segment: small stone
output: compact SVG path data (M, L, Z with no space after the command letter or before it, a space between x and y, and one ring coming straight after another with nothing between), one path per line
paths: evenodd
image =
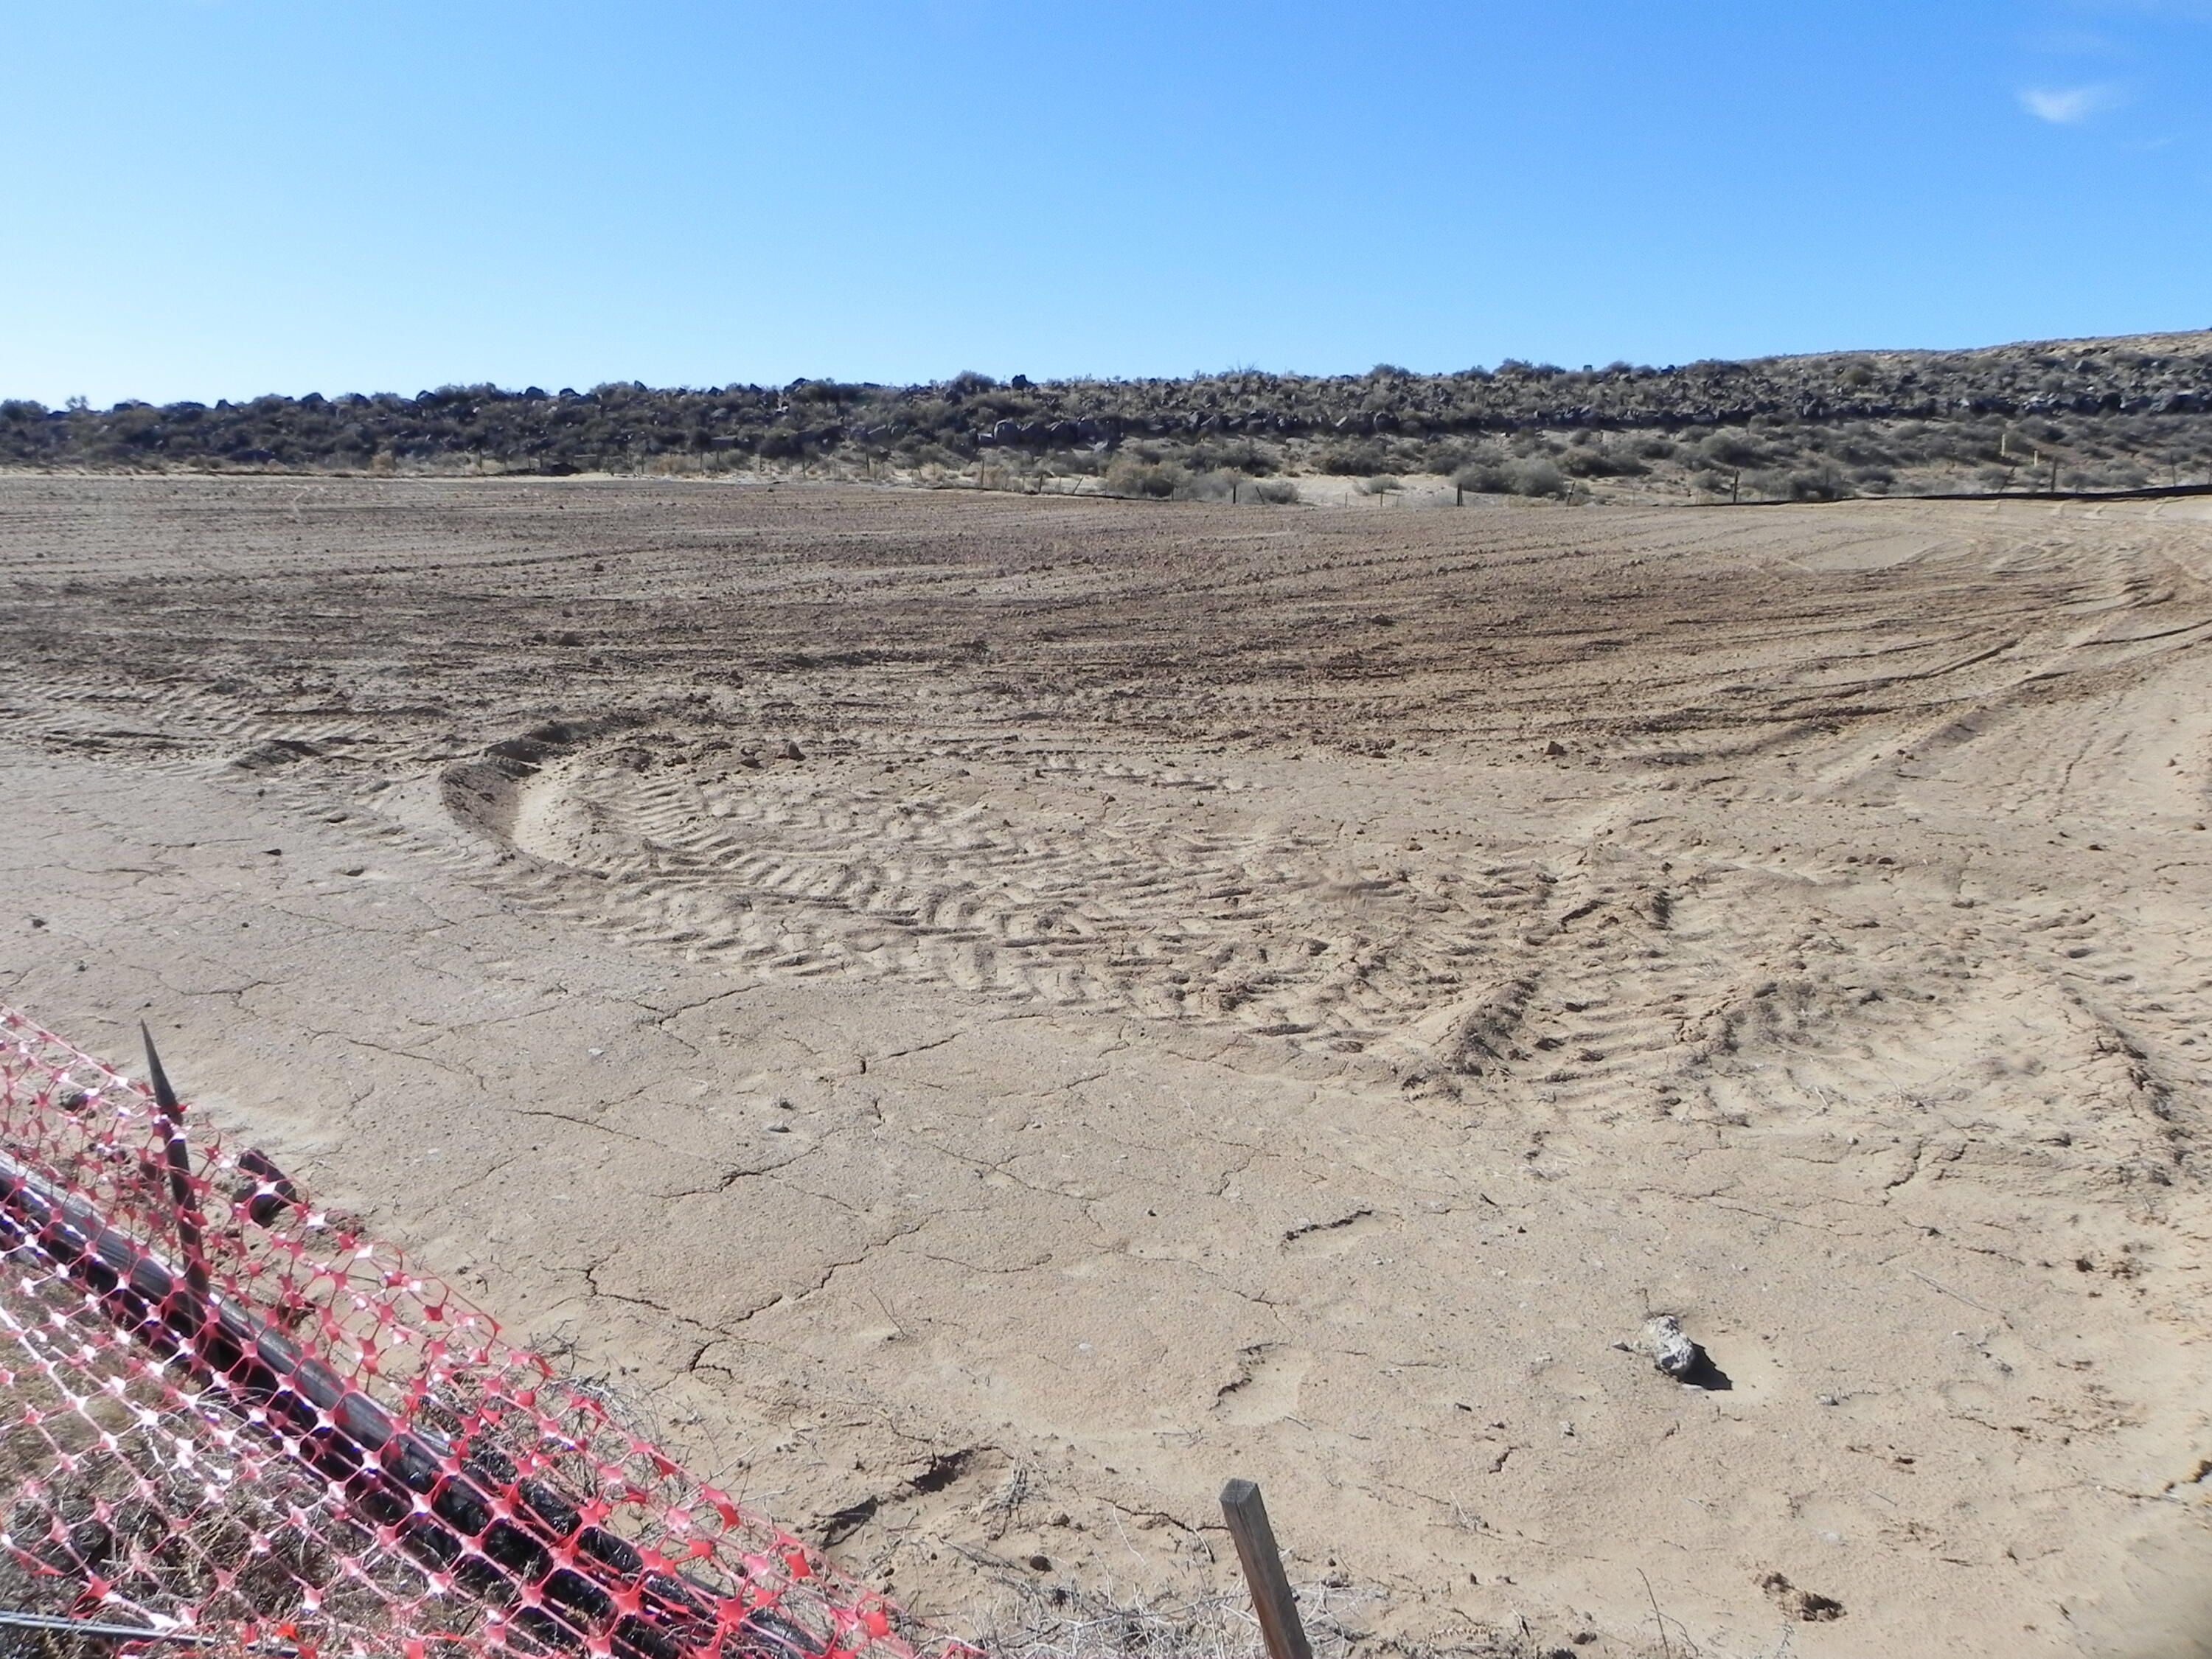
M1818 1403L1824 1407L1837 1407L1839 1403L1838 1397L1832 1395L1825 1394L1818 1396Z
M1657 1315L1646 1321L1644 1346L1651 1355L1656 1369L1679 1381L1686 1379L1697 1370L1701 1353L1697 1345L1686 1336L1678 1318L1670 1315Z

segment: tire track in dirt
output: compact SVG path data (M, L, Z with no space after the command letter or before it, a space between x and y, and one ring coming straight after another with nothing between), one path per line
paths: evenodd
M1723 915L1723 875L1686 890L1650 866L1614 883L1585 878L1582 842L1470 844L1403 860L1352 850L1229 772L1099 753L1102 723L1177 721L1376 757L1434 742L1493 746L1575 733L1705 788L1779 801L1894 798L1901 750L1924 765L1992 747L2040 704L2137 677L2212 634L2212 604L2172 532L2040 517L1994 526L1966 512L1638 519L1632 536L1581 546L1575 514L1492 514L1480 558L1440 557L1432 523L1329 526L1320 549L1279 528L1207 538L1207 568L1175 583L1108 545L1026 544L994 566L911 551L888 526L906 504L869 499L887 524L847 532L870 603L924 629L1013 603L1035 634L1017 649L953 640L957 675L916 639L845 649L836 613L808 596L810 526L723 528L677 518L657 539L617 513L592 519L580 551L558 545L567 509L597 497L516 485L498 500L414 489L371 560L331 564L314 526L349 510L343 486L270 484L264 501L184 498L175 540L219 526L221 556L197 578L131 578L132 591L222 640L215 661L301 647L311 618L270 612L267 585L338 581L362 669L320 658L289 688L263 668L149 684L128 672L15 677L0 724L16 740L111 756L157 772L221 765L309 811L347 810L364 836L434 855L535 910L754 975L892 979L1267 1036L1318 1054L1371 1056L1416 1086L1490 1076L1609 1112L1696 1109L1677 1079L1704 1052L1700 1010L1741 995L1778 918L1767 888ZM803 679L830 676L839 735L804 762L731 760L732 726L687 724L664 675L611 732L492 779L502 800L441 822L421 784L459 749L499 755L499 709L522 690L643 659L573 597L595 576L661 585L741 549L740 592L797 591L781 648ZM460 578L466 603L436 628L528 610L494 630L526 648L495 661L418 633L439 611L388 576ZM2056 735L2021 758L2022 800L2063 798L2083 757ZM965 765L908 785L914 719L939 720L934 749ZM70 538L65 490L12 530L19 545ZM664 665L687 661L659 596L641 616ZM1149 638L1170 650L1136 681L1097 670ZM65 561L80 586L118 568L86 544ZM1012 722L1059 734L1011 756L995 736ZM1571 608L1547 602L1564 561L1582 586ZM256 603L225 600L227 573L252 569ZM1066 532L1121 520L1090 506L1063 514ZM580 730L605 723L606 705L570 701ZM1874 1018L1844 999L1822 1018L1838 1027ZM2174 1003L2169 973L2133 1004ZM1091 597L1101 578L1119 588L1110 616Z
M690 763L690 740L664 732L676 753L617 738L514 777L474 766L453 787L470 818L523 856L501 875L533 905L747 971L804 976L835 974L941 983L1006 999L1237 1027L1329 1054L1356 1054L1390 1040L1510 957L1513 932L1546 901L1543 872L1528 861L1425 871L1352 860L1312 833L1224 812L1194 824L1178 805L1101 804L1094 791L1102 782L1170 797L1237 793L1237 781L1121 763L965 769L965 799L884 786L879 757Z
M336 568L354 657L311 655L290 689L265 668L149 684L126 672L14 678L0 726L19 740L109 755L158 772L220 765L311 811L342 807L379 843L433 854L533 910L753 975L894 979L1270 1037L1314 1054L1377 1059L1418 1088L1486 1076L1607 1112L1697 1109L1678 1080L1704 1052L1700 1011L1742 996L1778 919L1765 888L1723 915L1721 877L1687 890L1653 867L1595 884L1577 872L1584 842L1467 844L1401 860L1351 850L1242 775L1098 752L1106 726L1231 733L1374 757L1574 735L1703 788L1779 801L1895 795L1900 749L1931 763L2049 699L2139 674L2212 632L2212 605L2173 541L2075 523L2028 536L1964 513L1640 518L1591 542L1571 514L1491 514L1479 558L1439 550L1433 524L1328 526L1317 554L1304 528L1209 538L1206 569L1176 582L1101 544L1024 544L994 566L912 550L884 526L844 532L869 604L908 626L866 646L807 584L810 531L675 522L657 539L618 514L593 520L581 551L534 547L586 494L514 486L490 507L447 490L404 493L414 521ZM188 507L183 523L245 532L204 577L131 580L135 595L179 609L179 628L218 629L214 663L308 646L313 613L271 611L267 591L333 568L313 544L315 512L343 513L343 489L268 487L268 503ZM828 696L782 709L808 732L809 761L730 762L742 725L690 723L673 692L696 653L664 599L740 550L738 592L797 595L750 655L781 665L753 696L755 719L776 714L781 683L818 681ZM558 745L450 821L423 800L424 782L459 750L500 756L525 695L554 689L586 732L608 720L608 702L574 699L585 670L619 696L623 731ZM598 577L654 591L620 627L577 603ZM2044 744L2023 799L2063 797L2075 769ZM964 767L908 785L915 730L934 720L930 747ZM988 637L919 637L1021 616L1032 634L994 650ZM387 576L461 583L455 611ZM60 510L15 527L19 540L68 537ZM222 571L252 568L254 604L226 600ZM1846 998L1814 1021L1840 1027L1875 1018ZM998 736L1013 723L1049 733L1012 757ZM1091 506L1065 514L1066 530L1125 520ZM456 626L505 640L500 653L468 649ZM72 557L94 583L117 567Z

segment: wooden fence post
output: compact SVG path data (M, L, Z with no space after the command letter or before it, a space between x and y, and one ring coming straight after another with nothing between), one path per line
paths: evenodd
M1249 1480L1230 1480L1221 1492L1220 1503L1249 1590L1270 1659L1313 1659L1258 1486Z

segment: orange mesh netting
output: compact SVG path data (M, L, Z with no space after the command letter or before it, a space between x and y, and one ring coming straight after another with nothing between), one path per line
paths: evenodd
M898 1610L834 1574L800 1542L691 1476L536 1355L503 1344L489 1318L345 1220L318 1212L269 1160L191 1128L152 1091L0 1007L0 1606L203 1633L229 1647L275 1643L311 1654L362 1651L432 1659L476 1652L653 1659L911 1659Z

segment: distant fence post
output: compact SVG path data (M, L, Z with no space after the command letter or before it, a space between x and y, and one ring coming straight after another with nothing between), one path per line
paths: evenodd
M1234 1541L1270 1659L1312 1659L1312 1650L1304 1629L1258 1486L1249 1480L1233 1479L1222 1488L1220 1501L1228 1528Z

